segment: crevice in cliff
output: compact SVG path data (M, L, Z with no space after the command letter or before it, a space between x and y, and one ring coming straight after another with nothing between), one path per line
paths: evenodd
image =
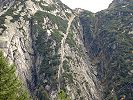
M90 63L87 63L89 67L90 73L86 73L89 75L87 76L90 76L93 81L95 85L95 89L96 89L99 96L99 100L103 99L102 96L103 95L102 92L103 92L101 83L99 79L98 78L98 73L97 69L98 67L97 62L94 57L95 55L96 57L95 53L92 53L95 52L97 50L93 50L93 52L92 51L92 49L94 49L93 47L97 46L95 45L94 44L94 39L96 38L99 28L98 29L99 24L99 20L100 20L97 15L89 13L89 14L87 12L83 12L79 17L80 21L83 31L83 41L86 52L86 58L87 58L86 60L88 61L85 61ZM86 13L89 15L86 16ZM94 97L91 94L92 98ZM92 17L87 17L90 16Z
M35 33L33 33L33 19L32 17L29 21L30 27L29 25L30 29L30 34L32 41L32 47L33 51L32 58L33 56L32 63L33 63L32 66L33 64L32 69L32 79L33 83L30 83L34 85L33 88L34 86L34 90L37 85L38 76L37 75L36 63L37 57L37 52L35 44Z
M64 49L65 45L65 44L67 37L68 36L71 24L75 17L75 15L71 15L71 16L68 22L68 26L66 30L66 34L65 32L64 36L61 41L61 48L60 52L61 50L61 55L60 60L61 58L61 64L59 65L58 76L59 83L58 85L58 89L60 92L60 86L61 82L60 84L61 80L60 81L63 67L63 63L65 54L65 49L64 51L65 47Z

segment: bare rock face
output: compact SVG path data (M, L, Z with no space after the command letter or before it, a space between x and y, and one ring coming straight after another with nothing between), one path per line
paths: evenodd
M10 5L11 7L15 1L16 0L0 0L0 15L4 13L2 12L5 12L9 7L10 9Z

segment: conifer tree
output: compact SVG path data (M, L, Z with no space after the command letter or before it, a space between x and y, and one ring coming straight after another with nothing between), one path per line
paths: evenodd
M5 57L4 57L2 52L0 52L0 100L30 100L29 95L26 89L23 87L22 83L18 78L15 73L16 69L15 70L15 65L10 65Z

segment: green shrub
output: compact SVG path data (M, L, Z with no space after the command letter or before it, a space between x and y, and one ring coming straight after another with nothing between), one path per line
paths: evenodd
M71 100L69 98L64 91L65 90L61 90L58 94L58 100Z
M41 100L50 100L50 98L48 92L43 88L45 87L41 86L35 91L36 93L34 94L36 94L38 99Z
M60 43L62 39L63 35L61 35L61 34L58 30L54 30L51 34L52 38L58 43Z
M67 60L63 61L63 68L65 71L66 72L70 72L70 66L69 66L67 61L65 61Z
M13 22L18 21L20 17L20 15L13 15L13 19L10 21Z
M71 48L76 46L76 43L74 39L74 33L69 33L66 40L66 44L67 42Z

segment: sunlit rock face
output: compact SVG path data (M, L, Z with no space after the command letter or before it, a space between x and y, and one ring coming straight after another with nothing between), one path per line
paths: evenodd
M132 55L132 50L133 26L132 0L114 0L109 8L109 9L99 12L95 14L91 12L81 9L77 9L73 10L68 7L59 0L0 0L0 48L11 63L14 63L16 66L16 73L27 87L31 93L33 100L60 100L61 98L71 100L112 100L117 98L119 99L123 96L130 100L132 96L132 82L128 81L131 80L132 72ZM118 6L114 5L116 4L121 4ZM126 68L123 66L127 66ZM125 5L122 4L129 4ZM129 80L124 79L126 78Z
M10 6L12 6L15 0L0 0L0 15L1 15L5 12L6 12L9 7L10 9Z

